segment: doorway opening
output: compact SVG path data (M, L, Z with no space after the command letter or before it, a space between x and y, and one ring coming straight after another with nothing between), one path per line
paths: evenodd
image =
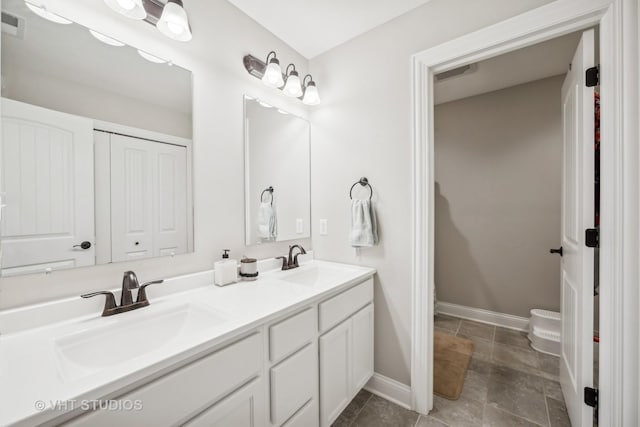
M576 131L575 126L589 127L579 115L588 113L587 122L594 123L594 88L579 87L584 76L571 67L589 68L597 64L595 29L572 33L435 75L434 142L435 183L433 188L435 213L434 278L436 296L434 343L434 416L449 424L455 421L447 418L457 408L456 417L463 413L471 420L484 417L485 424L551 423L550 419L570 426L564 395L573 420L582 418L577 382L593 384L593 374L580 371L584 362L593 359L582 345L573 317L588 321L593 315L594 264L593 249L580 247L578 229L596 227L595 168L595 130L592 124L590 132ZM585 295L574 283L591 281L590 295ZM579 109L577 100L589 96L592 103ZM583 261L583 252L589 252L590 262ZM584 51L590 52L589 58L583 58Z

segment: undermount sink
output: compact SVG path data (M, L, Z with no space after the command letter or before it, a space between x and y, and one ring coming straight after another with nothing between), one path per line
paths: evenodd
M224 323L226 319L214 312L194 304L188 303L157 311L136 313L136 317L108 319L108 324L74 333L55 339L54 344L58 365L65 380L76 379L142 356L169 345L179 337Z
M336 281L346 276L351 272L347 269L341 269L324 266L312 265L307 267L303 266L293 272L289 272L281 278L281 280L292 283L311 286L322 282L331 281Z

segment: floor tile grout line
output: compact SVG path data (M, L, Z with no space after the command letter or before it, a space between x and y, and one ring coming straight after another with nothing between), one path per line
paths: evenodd
M551 426L550 412L547 400L547 393L546 388L545 381L546 380L542 379L542 387L544 400L546 412L547 414L547 420L548 426Z
M520 414L514 413L503 408L499 407L495 407L495 409L497 409L510 415L515 416L515 417L529 422L532 423L537 426L542 427L549 427L550 423L545 426L542 425L535 421Z
M354 418L350 423L348 427L350 427L354 424L357 419L359 415L364 409L367 405L373 396L373 393L368 392L370 393L370 395L357 413L355 414Z

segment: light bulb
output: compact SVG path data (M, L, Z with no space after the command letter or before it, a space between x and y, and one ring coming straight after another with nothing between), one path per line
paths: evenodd
M119 47L125 46L125 44L119 41L104 35L98 32L91 29L89 29L90 34L98 40L108 45Z
M302 96L302 89L300 80L297 71L292 70L287 78L285 86L283 90L286 95L292 97L298 97Z
M134 1L132 0L116 0L118 4L121 8L126 10L129 11L133 10L135 7L136 6Z
M282 87L284 85L284 81L282 76L282 72L280 67L279 62L276 58L272 58L266 68L263 75L262 80L266 85L271 87L278 88Z
M62 24L72 24L72 21L66 19L58 15L48 11L44 6L40 7L32 4L26 1L25 2L26 6L34 13L40 17L55 23Z
M142 2L142 0L104 0L105 4L115 11L129 18L133 19L142 20L146 18L147 14Z
M159 31L166 36L174 40L181 41L188 41L192 39L192 34L189 25L187 14L183 7L181 0L169 0L164 7L162 14L156 25Z
M311 81L307 85L305 89L303 98L302 102L306 105L311 105L311 106L320 104L321 101L319 95L315 82Z
M170 31L174 34L178 35L182 34L185 30L185 29L182 25L172 22L167 22L167 26Z

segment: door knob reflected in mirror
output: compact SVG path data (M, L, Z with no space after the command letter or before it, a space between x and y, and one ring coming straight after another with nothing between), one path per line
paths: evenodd
M561 247L557 249L550 249L549 253L550 252L552 254L559 254L562 258L563 254L563 248Z
M73 248L77 248L78 247L84 250L91 248L92 245L91 242L87 241L84 241L80 244L74 245Z

